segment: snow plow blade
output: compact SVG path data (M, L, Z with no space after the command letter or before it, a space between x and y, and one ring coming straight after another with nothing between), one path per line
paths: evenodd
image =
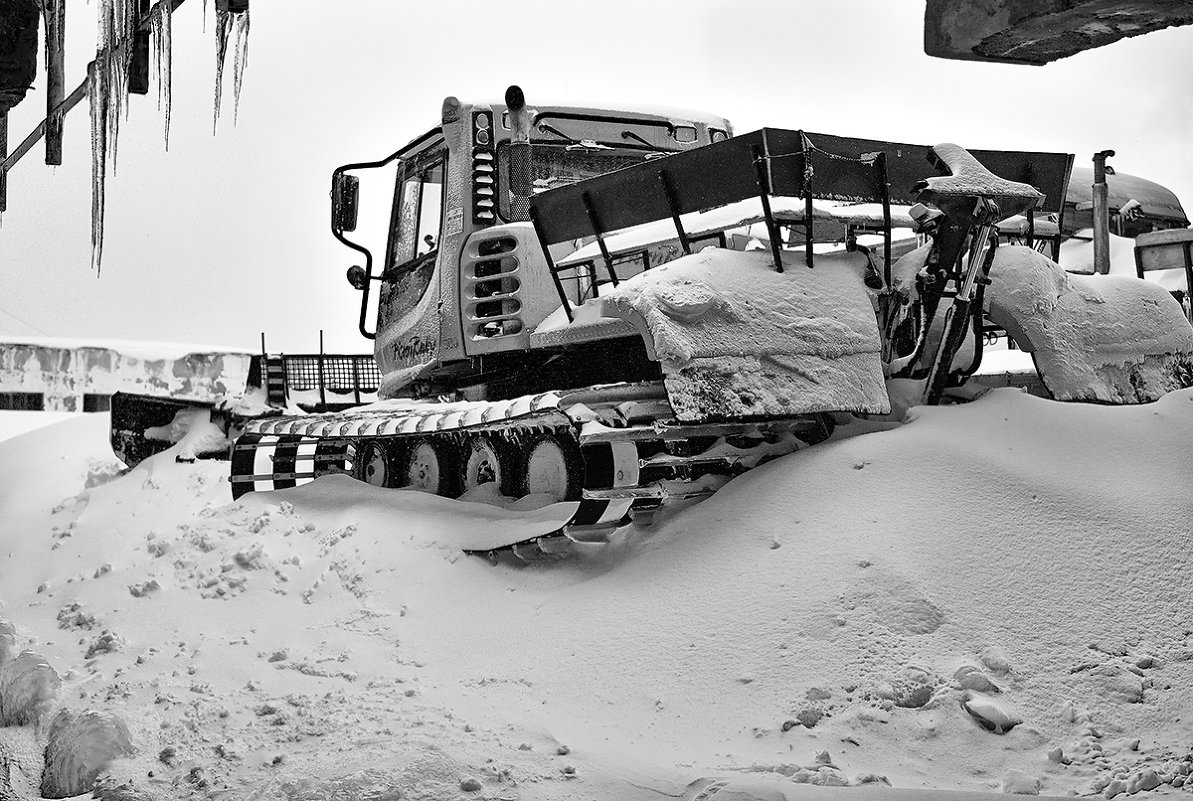
M133 467L145 459L168 449L185 438L193 430L197 435L199 426L210 421L214 403L210 401L141 395L118 392L111 397L111 413L110 442L114 454L129 467ZM208 458L227 458L227 445L216 442L201 446L194 456Z
M1126 404L1152 402L1171 391L1193 386L1193 329L1175 299L1157 284L1125 276L1086 276L1067 273L1056 263L1030 248L1010 246L997 248L990 274L991 285L986 292L986 311L990 321L1006 329L1021 349L1031 353L1044 387L1057 400Z
M799 268L781 273L774 270L769 252L740 252L712 249L662 265L623 283L602 298L602 315L629 320L644 338L650 357L662 363L670 404L681 422L767 417L780 418L817 412L842 411L883 414L891 411L881 364L881 343L872 305L863 282L868 257L861 252L818 255L815 270Z

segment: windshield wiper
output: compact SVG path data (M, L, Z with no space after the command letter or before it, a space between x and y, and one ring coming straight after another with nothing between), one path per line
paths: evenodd
M646 154L646 158L649 159L670 155L671 151L665 150L653 144L634 132L629 130L621 131L621 137L624 139L634 139L652 150L651 153Z
M543 131L547 131L553 133L562 138L569 143L565 149L570 150L578 149L589 150L611 150L608 146L598 143L591 139L577 140L561 131L548 123L540 123L538 127Z
M621 132L621 137L624 139L633 139L645 145L649 148L657 152L666 152L651 143L633 131L627 130Z
M552 133L564 139L572 144L581 144L579 141L556 128L548 123L539 123L538 126L539 130Z

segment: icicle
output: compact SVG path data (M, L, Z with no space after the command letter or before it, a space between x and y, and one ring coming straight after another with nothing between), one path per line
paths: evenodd
M171 115L172 83L172 17L173 3L169 0L160 0L151 11L151 22L155 44L155 54L157 67L158 93L158 109L164 108L164 137L165 149L168 150Z
M228 0L217 0L215 7L216 21L215 29L216 37L216 76L214 105L213 134L217 128L221 107L224 68L230 37L235 39L234 72L234 120L237 115L244 72L248 62L248 40L250 21L248 10L232 12L228 10Z
M236 22L234 72L234 124L238 119L238 111L244 72L248 64L248 39L250 23L249 12L247 9L237 14L238 18Z
M225 59L227 49L228 39L231 32L232 16L226 9L221 9L217 3L215 28L216 38L216 77L214 103L213 136L216 132L220 111L220 104L222 93L222 84Z
M104 212L104 198L107 147L106 136L106 109L107 91L104 85L105 72L98 59L88 66L88 87L92 140L92 207L91 211L92 233L92 267L99 276L102 259Z

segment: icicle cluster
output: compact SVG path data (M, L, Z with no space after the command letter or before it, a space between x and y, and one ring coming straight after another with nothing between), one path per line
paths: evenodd
M113 174L115 170L120 117L127 114L129 64L131 60L133 36L140 21L137 16L138 0L101 0L98 18L98 42L96 58L88 68L88 88L92 135L92 268L99 274L102 261L105 205L105 183L110 163ZM234 41L234 103L237 116L244 71L247 67L249 22L249 11L228 11L228 0L216 0L216 59L215 119L218 123L224 64L229 41ZM149 19L155 44L159 108L164 109L164 142L168 150L171 116L172 80L172 28L173 0L159 0L151 7ZM207 0L204 0L204 25L206 21Z
M138 24L137 0L102 0L98 16L98 41L96 59L89 65L88 84L92 138L92 266L98 275L101 269L104 233L105 185L109 162L115 172L119 126L122 114L127 116L129 66L133 50L131 43ZM155 46L159 95L159 108L164 108L164 141L168 150L172 88L172 21L173 3L169 0L160 0L151 8L150 19Z
M216 76L214 106L213 134L218 124L222 94L223 75L229 39L234 39L234 123L237 118L243 76L248 60L248 39L250 19L248 10L232 12L227 9L227 2L217 2L215 31L216 39Z
M89 99L92 130L92 163L93 185L92 210L92 265L98 276L102 259L104 207L104 187L109 159L115 172L120 116L126 111L128 93L127 78L132 49L120 45L131 40L137 24L137 0L102 0L98 18L98 46L96 58L89 67Z

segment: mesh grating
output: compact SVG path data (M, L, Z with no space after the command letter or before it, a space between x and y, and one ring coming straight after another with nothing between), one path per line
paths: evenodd
M380 371L371 356L322 356L312 355L308 356L284 356L287 384L289 389L297 391L319 389L322 374L322 387L331 392L346 393L359 389L363 393L377 392L381 378ZM322 362L322 373L319 368Z

